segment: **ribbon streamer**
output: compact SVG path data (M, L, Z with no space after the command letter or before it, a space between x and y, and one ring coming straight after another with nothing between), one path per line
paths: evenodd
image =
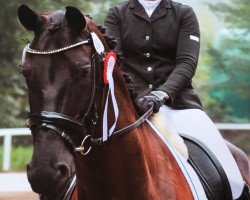
M117 103L115 96L114 88L113 71L116 61L116 55L114 52L110 52L106 57L105 59L104 72L104 83L109 85L109 88L105 105L104 113L103 118L103 141L107 141L109 136L111 136L113 133L116 126L117 121L119 113L119 111ZM115 119L114 123L113 124L109 130L108 129L108 117L109 101L109 97L111 94L111 98L114 111Z

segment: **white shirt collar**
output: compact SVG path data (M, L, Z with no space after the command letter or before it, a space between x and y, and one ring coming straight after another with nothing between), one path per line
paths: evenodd
M158 5L160 4L161 0L147 1L149 0L138 0L141 5L143 6L149 17L151 17L152 14Z

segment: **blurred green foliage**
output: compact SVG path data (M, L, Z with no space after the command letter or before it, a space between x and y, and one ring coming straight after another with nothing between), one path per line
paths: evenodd
M249 20L250 16L250 1L248 0L230 0L226 1L211 2L211 0L209 4L211 10L213 10L218 17L218 18L222 18L225 23L227 24L228 28L233 29L235 28L240 29L244 29L248 31L249 33L250 29L250 24Z
M11 170L20 171L22 171L26 169L26 165L30 160L32 155L33 149L33 147L31 146L27 147L20 146L12 148L11 161Z
M248 92L250 87L250 59L249 55L250 49L250 19L250 0L231 0L227 3L215 3L209 4L211 9L212 9L219 19L224 20L227 28L219 34L217 36L214 45L209 48L208 53L211 57L211 66L213 70L211 71L209 84L210 86L210 96L216 101L217 105L221 105L222 115L219 116L216 111L213 115L217 120L227 122L249 122L250 118L250 93Z
M31 146L23 147L25 146L18 146L16 147L12 147L11 152L11 170L18 171L23 171L26 169L26 165L30 160L32 155L33 149L33 147ZM0 146L0 170L1 172L3 161L3 146Z

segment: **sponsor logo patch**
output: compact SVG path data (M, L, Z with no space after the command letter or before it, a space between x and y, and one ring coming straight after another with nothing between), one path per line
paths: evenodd
M191 35L190 34L190 39L195 41L199 42L200 40L197 36Z

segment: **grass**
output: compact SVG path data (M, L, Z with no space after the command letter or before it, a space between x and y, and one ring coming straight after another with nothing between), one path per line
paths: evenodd
M29 161L31 158L33 150L33 147L31 146L26 147L22 146L17 146L19 147L12 147L11 154L11 171L25 171L26 169L26 165ZM0 169L2 169L3 155L3 148L4 147L0 146Z

